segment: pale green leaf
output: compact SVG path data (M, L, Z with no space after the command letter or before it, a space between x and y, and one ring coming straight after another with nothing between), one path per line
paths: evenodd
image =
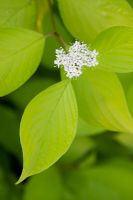
M44 36L39 34L35 32L29 31L23 29L13 28L1 28L0 31L0 87L0 96L3 96L13 91L22 85L36 70L39 64L43 52L44 42Z
M85 120L89 123L92 124L104 127L104 128L116 131L122 131L129 132L133 133L133 121L128 109L124 93L120 83L116 75L113 73L104 72L96 69L90 70L86 69L81 77L76 80L73 81L73 83L76 94L78 105L79 111L79 115Z
M64 23L72 35L76 38L83 41L88 42L92 41L100 32L112 26L123 26L121 25L129 26L133 26L133 12L131 7L127 2L126 0L74 0L58 0L60 10Z
M131 27L113 27L101 33L96 39L92 45L92 48L96 49L99 53L98 59L99 63L99 64L97 67L103 70L114 72L119 72L123 73L125 72L129 72L133 71L133 28Z
M48 168L54 163L67 151L73 140L75 136L77 123L77 107L75 98L71 84L71 81L66 80L54 85L45 90L35 97L27 107L25 111L21 122L20 133L20 137L23 151L23 155L24 161L22 174L19 180L19 182L23 181L26 177L36 174Z
M34 29L35 28L36 16L36 4L35 0L1 0L0 3L0 27L18 27L29 28Z
M33 200L45 200L43 199L50 200L58 200L61 198L62 190L62 181L59 173L57 168L54 167L53 169L53 167L44 172L31 178L27 184L26 185L24 191L23 200L28 200L32 199Z

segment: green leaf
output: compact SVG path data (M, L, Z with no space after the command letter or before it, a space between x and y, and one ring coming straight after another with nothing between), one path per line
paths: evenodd
M52 200L58 200L61 198L62 190L62 184L60 175L56 167L52 168L54 167L51 168L44 172L31 178L27 184L26 185L24 191L23 200L31 200L29 199L36 200L45 200L43 199Z
M85 199L94 200L118 200L133 199L133 195L132 190L133 180L132 167L133 167L132 163L125 161L120 160L117 158L119 160L109 162L102 165L87 169L81 170L75 170L66 174L66 180L65 180L67 195L61 199L66 200L81 200Z
M0 27L18 27L29 28L34 29L35 28L36 16L36 4L34 0L11 0L3 0L5 1L0 1Z
M0 31L0 87L0 96L3 96L13 91L22 85L36 70L39 64L43 52L44 42L44 36L39 34L35 32L29 31L23 29L13 28L1 28Z
M25 111L21 122L20 133L21 143L22 145L24 162L23 167L23 171L18 183L22 181L27 177L40 172L48 168L54 163L67 151L73 140L75 136L77 123L77 107L75 98L71 84L70 80L66 80L52 86L45 90L35 97L27 107Z
M110 27L115 26L133 26L133 13L132 9L128 3L124 0L98 0L67 0L58 0L60 10L64 23L72 35L76 38L85 42L89 42L95 39L98 34L104 30Z
M96 69L91 70L87 69L86 69L81 77L80 77L76 80L73 81L73 83L76 94L78 104L79 112L80 117L81 117L89 123L95 125L104 127L104 128L116 131L128 132L133 133L133 120L129 112L124 93L120 83L116 75L113 73L104 72Z
M133 71L133 28L131 27L113 27L101 33L96 39L92 45L92 48L96 49L99 53L98 59L99 63L99 64L97 67L103 70L114 72L118 72L122 73L129 72ZM127 39L128 37L128 41Z

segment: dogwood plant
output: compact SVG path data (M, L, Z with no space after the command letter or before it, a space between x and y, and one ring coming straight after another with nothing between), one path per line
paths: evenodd
M65 72L65 78L63 75L59 82L47 88L34 97L26 107L21 120L20 127L20 138L23 154L23 168L21 176L17 183L21 182L30 176L39 173L53 165L59 158L66 153L76 136L80 120L84 120L88 124L100 128L120 132L133 133L133 120L129 110L123 89L116 73L125 73L133 71L133 11L126 1L107 1L85 0L58 0L56 6L58 6L64 24L71 34L74 42L71 46L69 40L64 49L64 41L56 29L52 34L43 34L40 27L42 17L42 13L38 15L37 26L37 31L28 29L29 22L29 18L26 20L25 16L21 16L22 13L30 13L29 9L22 4L21 12L17 12L19 1L14 0L15 4L12 10L12 4L4 19L0 18L0 96L2 97L14 91L25 83L36 71L43 57L43 53L47 51L47 41L51 39L48 35L53 35L62 46L62 47L56 50L55 61L53 59L53 65L58 68L62 68ZM1 9L9 5L3 1ZM55 30L55 26L52 13L53 26ZM113 9L110 13L108 8ZM10 19L10 12L13 18ZM29 0L27 5L30 6ZM19 22L22 23L20 27Z

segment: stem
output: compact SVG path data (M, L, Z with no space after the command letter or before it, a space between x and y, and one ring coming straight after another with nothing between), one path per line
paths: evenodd
M47 0L48 2L50 13L51 19L53 30L53 32L47 35L50 36L54 36L59 44L66 50L66 44L64 40L60 34L58 32L56 26L56 22L55 21L53 9L52 2L51 0Z

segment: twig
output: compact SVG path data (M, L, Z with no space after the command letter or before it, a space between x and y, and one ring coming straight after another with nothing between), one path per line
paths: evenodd
M49 6L51 19L53 30L54 31L46 36L54 36L59 44L66 50L66 44L64 40L60 34L58 32L56 26L56 24L54 16L53 8L51 0L48 0L48 4Z

